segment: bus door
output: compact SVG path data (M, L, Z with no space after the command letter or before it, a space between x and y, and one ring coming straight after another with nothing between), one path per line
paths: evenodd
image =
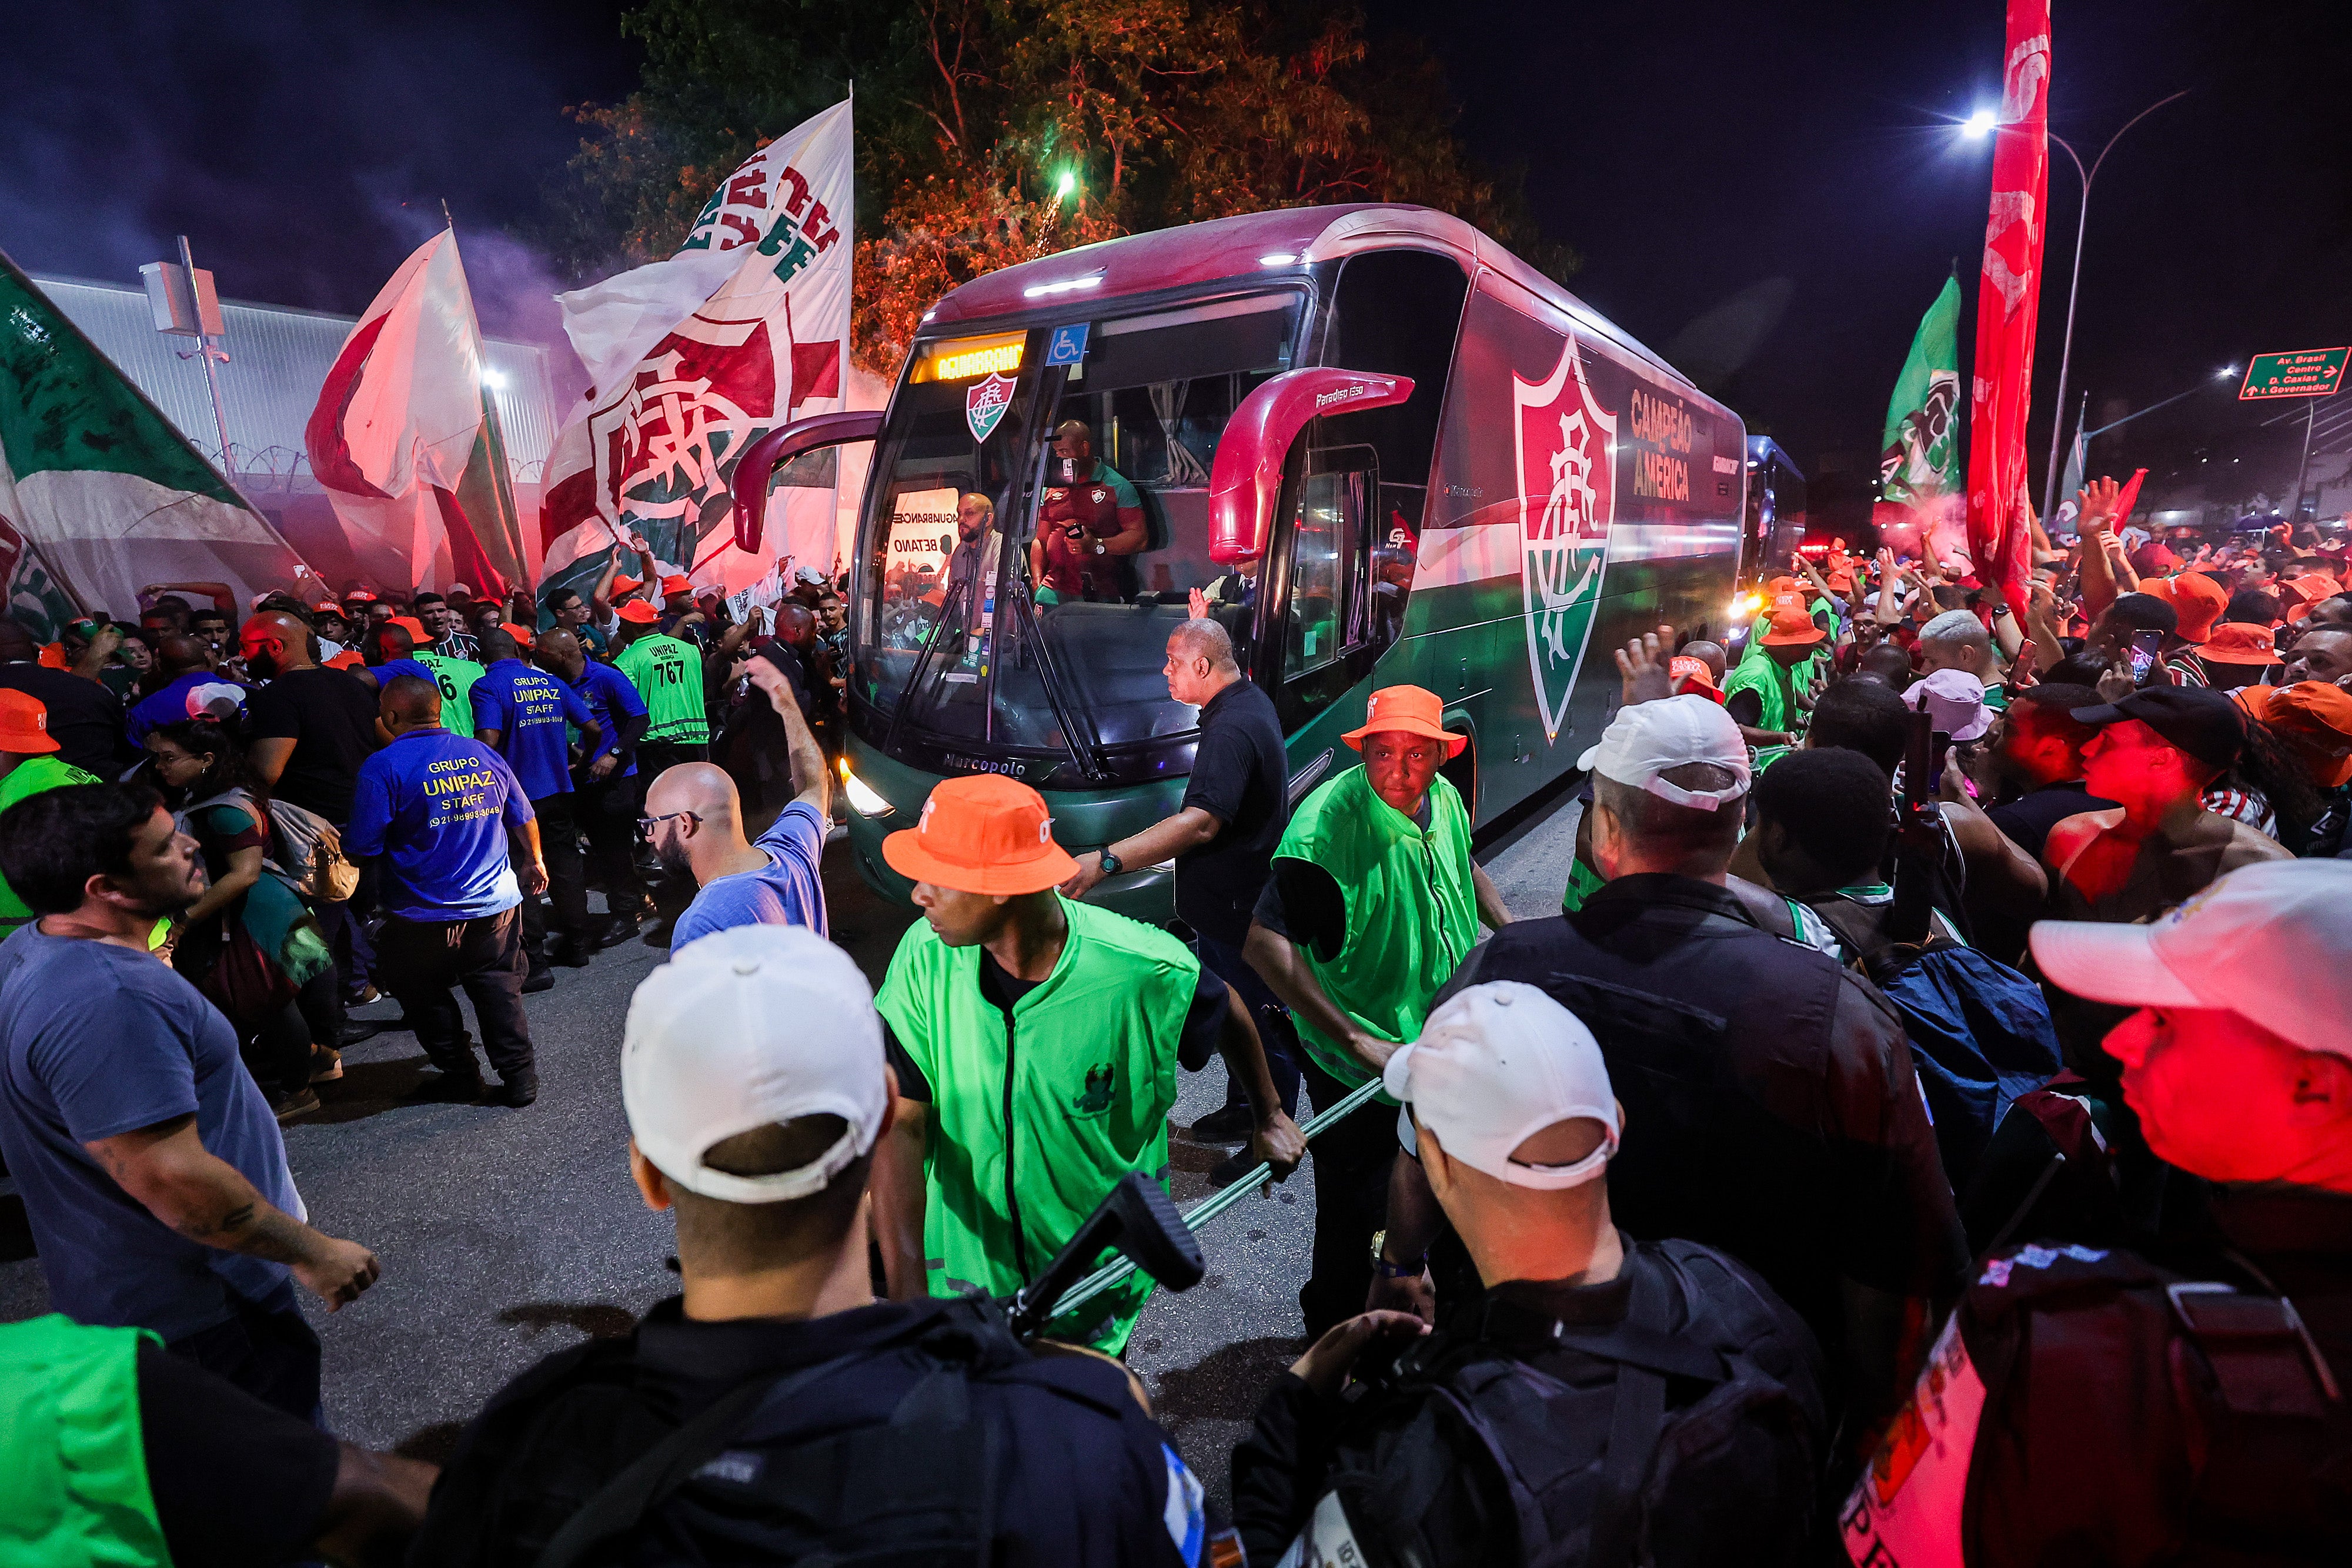
M1371 571L1380 483L1377 455L1368 444L1307 450L1279 549L1283 590L1275 622L1264 628L1261 646L1282 649L1276 692L1278 714L1286 732L1294 732L1362 680L1384 643L1377 635Z

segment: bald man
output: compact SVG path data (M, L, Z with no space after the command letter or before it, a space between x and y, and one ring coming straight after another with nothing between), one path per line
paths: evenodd
M596 747L574 767L574 814L589 845L589 864L605 892L609 920L591 939L599 949L634 939L649 905L635 864L639 781L638 749L649 722L648 706L631 681L611 665L591 659L575 632L559 626L537 633L533 662L576 690L594 713L601 729Z
M133 745L142 744L148 731L160 725L189 719L188 694L199 686L216 684L235 686L215 674L213 650L205 641L184 633L167 633L159 637L154 647L158 673L168 678L163 685L129 709L125 732Z
M462 987L474 1004L485 1051L499 1075L495 1102L519 1109L532 1103L539 1087L529 1026L520 1000L528 967L520 932L520 904L549 884L536 820L524 789L502 756L479 739L452 736L442 725L438 686L415 674L395 674L381 693L378 714L392 741L362 767L345 852L376 861L385 917L378 954L383 982L403 1004L406 1022L437 1071L415 1092L419 1099L473 1101L487 1092L452 987Z
M242 627L240 642L247 673L264 684L247 695L248 764L269 795L317 813L341 830L349 823L359 769L380 744L376 726L377 694L363 681L347 672L322 668L316 663L314 637L308 624L290 612L273 610L254 614ZM360 892L348 903L320 903L314 906L320 926L334 952L345 1000L373 1000L366 928L351 915L372 908L373 885L363 877Z
M741 668L782 722L795 796L755 842L746 841L736 784L725 770L707 763L685 763L664 771L646 793L646 818L650 842L664 868L677 875L691 874L700 891L677 920L670 936L673 952L716 931L750 924L799 925L830 935L820 876L821 853L829 823L830 779L820 749L783 673L770 660L753 658Z

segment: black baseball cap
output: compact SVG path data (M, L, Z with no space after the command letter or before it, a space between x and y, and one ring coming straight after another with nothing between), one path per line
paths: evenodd
M2163 686L2133 692L2116 703L2071 710L2076 721L2099 727L2125 720L2137 720L2145 724L2179 751L2212 767L2225 769L2237 762L2247 739L2243 711L2225 694L2201 687Z

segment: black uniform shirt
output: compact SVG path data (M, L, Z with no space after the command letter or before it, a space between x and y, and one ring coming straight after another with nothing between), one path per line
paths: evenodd
M1288 821L1286 752L1276 706L1265 691L1245 678L1224 686L1200 712L1201 735L1181 807L1204 809L1223 825L1213 840L1178 856L1175 868L1175 904L1178 915L1202 935L1237 946L1244 940L1255 905L1266 881L1270 861Z

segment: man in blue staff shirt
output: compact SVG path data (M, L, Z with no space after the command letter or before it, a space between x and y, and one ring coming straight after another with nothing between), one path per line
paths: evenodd
M379 977L402 1003L406 1019L439 1074L418 1090L418 1098L474 1101L486 1092L451 986L462 986L475 1006L486 1052L499 1076L496 1102L520 1109L536 1098L537 1080L528 1021L520 1001L525 970L517 906L549 884L539 826L517 774L487 742L453 736L442 727L438 687L415 676L399 675L387 682L380 700L380 720L393 741L362 765L344 848L353 857L383 857L381 894L386 918L379 944ZM509 836L525 864L517 873Z
M647 706L629 678L609 664L592 660L572 630L558 626L537 633L533 657L541 668L557 675L586 699L603 732L598 747L585 754L575 772L575 816L588 841L591 862L601 879L611 916L594 941L599 949L635 938L648 904L635 865L635 829L640 787L636 751L649 724Z
M582 730L584 754L594 757L603 747L604 730L588 702L562 679L525 664L513 636L495 629L479 639L486 671L469 693L477 737L503 756L525 791L539 823L558 939L551 952L545 948L547 915L536 896L524 900L522 914L522 941L530 971L524 989L536 992L552 986L551 963L581 967L590 963L589 918L574 811L568 724Z

